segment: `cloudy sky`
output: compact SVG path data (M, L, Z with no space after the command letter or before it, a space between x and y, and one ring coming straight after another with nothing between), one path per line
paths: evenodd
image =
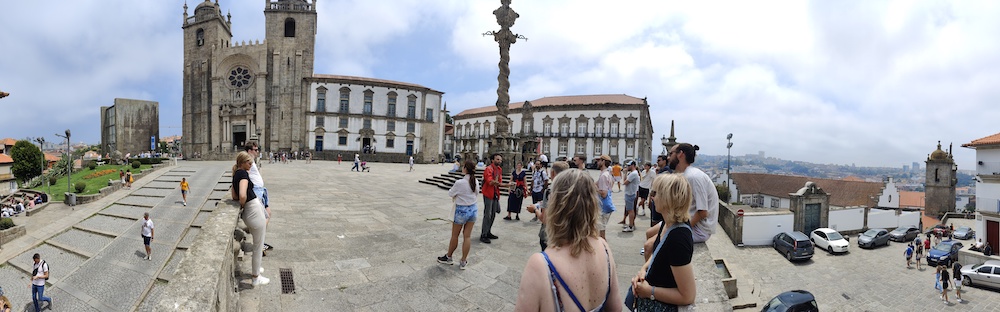
M925 159L939 141L955 144L955 156L961 170L974 168L974 152L959 145L998 132L995 120L1000 113L1000 1L677 1L515 0L511 6L521 15L512 30L529 38L512 46L511 101L533 100L544 96L619 93L648 98L657 142L675 119L678 139L700 145L704 154L726 155L726 133L733 133L734 155L765 151L768 156L814 162L898 167ZM21 1L5 3L0 22L0 89L12 95L0 101L0 137L44 137L53 142L66 129L72 129L74 141L99 142L99 106L111 105L116 97L159 101L161 136L180 134L183 1L84 0L47 2ZM495 0L320 0L315 73L364 76L416 83L446 92L445 99L452 113L495 103L498 47L483 31L499 29L491 12L501 3ZM234 41L263 40L263 1L221 0L221 8L232 13ZM189 0L189 14L200 1Z

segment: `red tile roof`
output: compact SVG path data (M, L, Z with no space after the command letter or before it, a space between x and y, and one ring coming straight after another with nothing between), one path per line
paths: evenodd
M908 207L924 207L924 200L925 192L899 191L900 195L899 203L901 207L905 208Z
M991 145L1000 145L1000 132L989 136L974 140L971 142L962 145L962 147L968 147L972 148L980 146Z
M44 156L47 161L52 162L58 162L61 158L61 156L57 156L52 154L46 153L45 152Z
M806 182L812 181L830 195L830 205L842 207L855 206L875 206L877 202L873 196L877 199L885 184L874 182L850 181L794 176L752 173L733 173L733 181L740 194L761 194L784 198L790 198L789 193L793 193L804 187Z
M0 154L0 164L8 163L12 163L14 162L11 156L9 156L5 154Z
M642 99L623 94L603 94L599 95L582 95L545 97L530 101L533 107L546 106L569 105L596 104L604 104L608 103L621 104L629 104L642 105L647 103ZM458 116L496 111L497 109L495 105L469 109L463 111L455 116ZM509 110L519 109L523 106L524 102L509 103Z
M12 146L16 144L17 140L16 140L12 138L5 138L1 140L0 141L3 145Z

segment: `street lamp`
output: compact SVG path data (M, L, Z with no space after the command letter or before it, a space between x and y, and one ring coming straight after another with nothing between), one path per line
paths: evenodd
M57 136L66 139L67 148L66 152L67 156L67 192L72 192L71 182L72 164L73 166L72 160L72 156L70 146L70 139L71 133L68 128L65 132L65 136L58 134L54 134Z
M42 179L45 180L46 185L48 189L48 193L51 193L50 187L48 183L48 179L44 176L44 170L45 170L47 166L46 165L47 161L45 160L44 147L45 140L43 137L39 137L34 140L39 143L40 150L42 154L42 167L41 172L43 173L42 175Z
M727 136L727 165L726 178L725 185L728 187L729 180L731 179L730 173L731 169L731 148L733 144L731 140L734 134L730 133Z

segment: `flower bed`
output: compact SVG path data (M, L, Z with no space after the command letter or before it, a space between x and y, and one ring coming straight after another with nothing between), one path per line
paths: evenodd
M84 179L91 179L103 176L109 174L117 172L119 170L111 169L104 169L106 170L101 170L84 176Z

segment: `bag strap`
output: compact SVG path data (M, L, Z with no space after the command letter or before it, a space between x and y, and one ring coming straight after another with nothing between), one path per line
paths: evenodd
M555 268L553 264L550 260L547 254L543 250L542 254L546 261L549 269L554 275L556 279L561 284L580 311L585 311L582 305L578 300L575 295L570 289L558 272ZM560 300L557 296L556 300Z
M690 226L686 223L674 223L673 225L664 232L663 231L662 239L658 242L657 246L654 251L650 258L650 262L657 257L656 256L661 249L664 244L666 239L671 231L677 228L682 227L690 229ZM646 272L648 274L650 269L652 268L652 265L649 265ZM663 225L661 225L661 232L663 228Z

